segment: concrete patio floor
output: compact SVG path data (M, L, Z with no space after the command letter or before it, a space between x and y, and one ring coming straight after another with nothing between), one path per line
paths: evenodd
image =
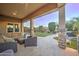
M24 45L19 45L18 43L18 49L17 53L14 54L17 56L77 56L77 50L75 50L71 48L68 48L68 46L65 50L58 47L57 42L54 38L53 40L53 36L55 35L48 35L50 36L42 37L38 37L38 41L37 44L38 42L37 47L26 47L25 49Z

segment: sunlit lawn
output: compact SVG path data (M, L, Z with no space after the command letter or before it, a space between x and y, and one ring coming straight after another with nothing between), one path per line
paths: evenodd
M67 47L74 48L72 49L77 49L77 40L75 39L71 39L71 44L67 44ZM56 39L58 42L58 37L53 38Z
M45 32L36 32L35 34L40 37L44 37L50 35L51 35L51 33Z
M71 42L70 46L68 43L67 46L74 49L77 49L77 40L72 39Z

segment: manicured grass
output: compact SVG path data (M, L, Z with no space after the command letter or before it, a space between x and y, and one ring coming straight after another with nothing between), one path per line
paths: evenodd
M36 32L36 35L40 37L44 37L50 35L52 33L44 32Z
M72 49L77 49L77 40L75 39L71 39L71 44L67 43L67 47L74 48ZM58 42L58 37L54 37L54 40L55 38Z
M71 40L71 44L67 44L68 47L75 49L77 49L77 40L73 39Z

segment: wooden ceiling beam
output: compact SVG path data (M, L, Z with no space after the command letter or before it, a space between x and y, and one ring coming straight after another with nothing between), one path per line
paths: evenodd
M50 3L46 4L43 6L39 8L25 17L21 20L29 19L33 18L42 14L49 11L54 9L57 8L57 3Z

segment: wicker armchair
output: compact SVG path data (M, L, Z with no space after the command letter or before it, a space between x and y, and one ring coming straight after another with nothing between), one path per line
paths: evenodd
M30 46L37 46L37 37L33 37L29 36L29 38L28 36L26 40L25 38L25 44L24 45L25 47Z

